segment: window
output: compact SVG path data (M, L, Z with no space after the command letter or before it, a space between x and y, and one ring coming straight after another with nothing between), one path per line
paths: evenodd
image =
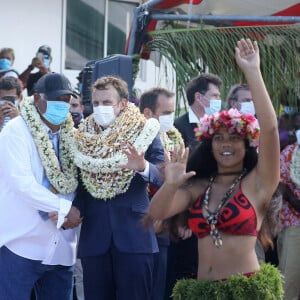
M138 3L128 1L98 0L69 0L67 3L66 38L66 54L65 69L74 69L81 70L88 61L100 59L107 55L116 54L123 54L124 52L126 41L131 25L133 14L133 10ZM107 34L107 41L104 40L105 34L105 16L106 4L108 5L107 14L108 21Z

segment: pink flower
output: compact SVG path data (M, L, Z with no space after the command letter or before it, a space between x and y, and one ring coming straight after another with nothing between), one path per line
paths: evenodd
M195 130L195 135L198 140L202 140L204 138L211 138L218 129L223 126L231 133L237 132L243 139L249 140L250 145L255 147L258 145L259 131L259 126L256 118L251 114L244 114L240 113L237 109L231 109L219 112L212 115L204 115L204 117L200 119L200 122Z

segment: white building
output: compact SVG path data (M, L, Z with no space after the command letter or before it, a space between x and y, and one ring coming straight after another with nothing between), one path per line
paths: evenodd
M7 47L14 48L16 59L13 67L20 73L27 68L39 47L45 44L51 46L53 60L51 67L52 71L64 73L71 81L74 86L77 82L76 76L89 60L100 59L112 54L124 54L125 43L129 33L133 15L134 8L139 4L138 0L127 1L119 0L28 0L24 1L16 0L5 1L1 0L1 10L2 14L0 30L1 41L0 48ZM135 86L140 92L155 85L168 87L151 60L141 63L141 71L136 81Z

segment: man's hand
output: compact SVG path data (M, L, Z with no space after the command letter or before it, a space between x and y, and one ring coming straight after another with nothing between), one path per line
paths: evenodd
M81 224L82 220L82 219L80 216L80 211L74 206L72 206L70 210L65 219L65 221L62 226L64 229L68 229L76 227Z
M3 122L5 117L10 117L11 119L14 118L19 115L19 112L16 106L12 103L8 101L3 104L0 105L0 124L1 126Z
M146 162L144 158L144 153L138 153L138 152L135 147L129 144L127 144L128 149L124 150L124 152L126 155L128 159L128 160L127 164L121 165L118 166L121 168L125 168L133 170L138 172L142 172L145 170L146 166Z
M45 74L48 73L48 70L44 64L44 62L38 57L34 57L32 60L32 64L31 62L32 67L35 67L39 69L41 73Z
M62 226L63 229L70 229L78 226L82 222L82 218L80 216L80 212L75 206L71 206L71 208L69 212L66 216L64 222ZM49 212L48 215L50 219L51 219L53 223L57 224L58 218L58 212Z
M183 240L190 238L192 235L192 230L190 228L183 226L179 226L177 230L178 230L178 236Z

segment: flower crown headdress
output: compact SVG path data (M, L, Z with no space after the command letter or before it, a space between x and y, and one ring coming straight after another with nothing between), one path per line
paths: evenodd
M199 126L194 129L196 139L200 140L212 138L216 131L218 131L221 127L225 127L231 133L236 133L244 139L249 141L250 146L257 147L259 138L260 131L257 119L251 114L242 114L236 109L231 108L231 109L222 111L211 115L204 115L200 120Z

